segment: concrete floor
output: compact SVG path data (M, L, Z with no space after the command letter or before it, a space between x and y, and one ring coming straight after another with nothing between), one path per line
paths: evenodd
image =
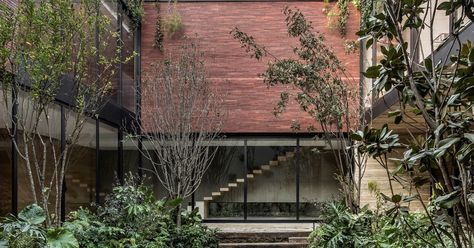
M274 232L274 233L281 232L311 232L317 224L309 223L204 223L211 228L217 228L218 232L225 233L251 233Z

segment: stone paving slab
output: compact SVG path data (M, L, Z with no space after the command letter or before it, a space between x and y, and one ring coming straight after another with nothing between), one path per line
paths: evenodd
M217 228L219 233L266 233L264 232L272 233L295 232L311 232L317 224L309 223L204 223L211 228Z

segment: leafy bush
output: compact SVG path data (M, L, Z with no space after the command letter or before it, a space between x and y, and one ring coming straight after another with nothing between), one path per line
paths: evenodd
M309 240L311 248L360 247L368 247L372 248L387 247L443 247L432 228L426 215L418 213L406 213L398 212L398 214L390 215L383 214L379 215L375 214L366 207L363 208L359 214L352 214L348 210L342 203L330 203L325 208L323 216L324 222L321 226L311 233ZM445 238L445 235L440 238Z
M65 227L73 232L78 239L81 247L158 247L162 248L187 247L201 248L208 247L217 247L217 240L214 232L201 224L201 219L196 211L182 213L183 225L179 227L174 223L175 210L182 200L164 201L158 201L154 198L153 193L149 188L131 178L126 180L124 184L114 188L112 193L107 196L103 206L98 207L96 215L84 209L69 214L69 221L65 223Z
M114 188L112 193L107 196L103 206L97 207L97 213L93 213L87 209L81 209L70 213L67 220L62 227L46 230L44 223L46 219L43 209L35 204L29 206L19 213L17 218L13 217L7 218L0 224L0 247L27 248L41 248L45 247L56 248L74 248L82 247L86 248L101 247L158 248L218 248L218 241L214 231L202 225L200 217L196 210L182 213L183 225L178 227L175 223L176 206L181 203L181 200L165 201L155 201L152 190L140 183L136 183L132 178L127 180L124 184Z
M78 248L79 245L77 240L70 231L62 227L54 228L46 230L44 223L46 219L44 210L36 204L33 204L28 206L19 213L17 218L13 216L3 219L0 225L0 247L23 248L40 248L44 247L57 248Z

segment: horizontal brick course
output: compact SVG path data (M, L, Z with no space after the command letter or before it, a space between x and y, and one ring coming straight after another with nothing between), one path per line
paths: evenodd
M179 36L187 36L198 43L203 53L209 77L217 88L223 89L226 93L225 107L228 112L225 132L291 132L290 127L292 120L298 120L302 122L304 127L315 122L305 113L301 112L296 104L290 104L288 111L278 118L273 116L272 111L279 98L282 87L276 87L268 88L258 75L265 71L267 60L259 62L248 56L237 41L232 38L229 32L236 26L255 37L258 42L265 45L270 52L279 57L292 57L292 46L296 45L296 40L287 36L282 9L287 6L300 8L311 22L316 31L323 32L326 36L327 42L331 45L345 65L352 76L358 81L359 69L359 54L345 55L343 43L344 39L339 36L335 30L330 30L327 26L327 19L322 10L326 4L321 2L210 2L187 3L178 3L177 7L183 19L184 29L182 33L172 38L166 36L163 53L153 47L154 29L156 14L154 3L145 3L145 15L142 27L142 58L143 78L146 79L150 64L161 60L165 54L170 54L179 47L182 40ZM348 27L348 35L346 39L356 39L355 33L358 27L359 13L352 9ZM148 100L143 98L143 119L145 124L153 114L152 105ZM162 15L166 15L168 7L166 3L160 5Z

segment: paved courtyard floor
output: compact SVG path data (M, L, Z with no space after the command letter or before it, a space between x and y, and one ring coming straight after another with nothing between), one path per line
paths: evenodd
M286 232L311 232L317 224L309 223L206 223L204 224L212 228L217 228L219 232L224 233L256 233L269 232L273 233Z

